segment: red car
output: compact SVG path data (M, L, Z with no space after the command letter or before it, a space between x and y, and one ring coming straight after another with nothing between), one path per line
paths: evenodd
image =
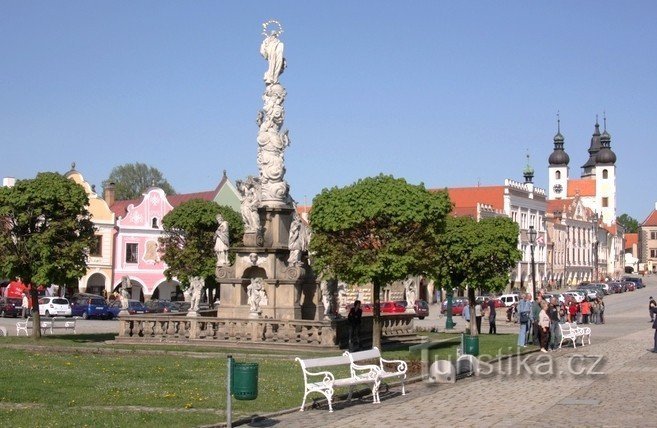
M406 310L405 302L393 302L389 301L387 302L382 302L380 305L381 311L380 309L381 314L385 314L404 313ZM364 314L372 314L373 312L374 305L369 303L361 304L361 308Z
M458 315L462 315L464 307L469 304L468 299L460 298L456 298L452 300L452 316ZM444 300L441 306L441 313L445 315L447 308L447 300Z

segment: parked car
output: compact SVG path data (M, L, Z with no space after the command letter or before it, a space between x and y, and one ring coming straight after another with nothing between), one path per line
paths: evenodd
M22 300L14 298L2 297L0 300L0 317L17 317L21 315L22 311Z
M424 318L429 316L429 303L424 300L416 300L414 305L414 309L416 314L420 320L424 319Z
M176 304L179 302L173 302L166 300L154 300L150 300L144 303L150 314L151 313L175 313L180 312L180 305Z
M179 312L188 312L191 306L191 302L179 301L173 301L172 303L171 301L172 308L174 308Z
M381 313L390 314L398 313L402 313L406 312L406 301L388 301L381 304Z
M63 316L68 317L72 316L71 306L68 299L61 297L42 297L38 299L39 309L39 314L46 316Z
M622 291L622 287L621 283L617 282L611 282L607 283L608 287L609 287L609 292L610 294L614 294L621 293Z
M622 281L633 282L635 285L637 289L645 287L645 286L642 281L642 277L627 276L623 276L625 277L622 277Z
M593 300L604 297L604 293L598 289L589 285L585 288L581 288L574 291L584 293L587 299L592 300Z
M146 306L141 302L137 300L129 300L127 310L130 315L139 314L144 314L149 312ZM117 299L113 301L109 304L109 310L112 314L112 317L117 317L122 309L121 301Z
M550 301L552 298L553 297L557 299L558 303L564 303L565 301L565 296L564 298L563 294L557 293L546 293L548 294L544 294L543 296L546 301Z
M452 301L452 316L462 315L464 307L468 305L468 299L460 298L454 298ZM447 310L447 300L444 300L441 306L441 314L445 314Z
M521 295L513 293L515 294L504 294L500 296L500 300L503 302L506 307L509 307L513 305L513 304L517 304L520 300L520 296Z
M99 319L110 319L112 315L104 298L98 295L83 293L76 293L71 297L70 301L72 313L72 316L80 316L84 319L96 318Z
M637 287L635 283L631 281L627 281L625 284L627 288L627 291L635 291Z
M502 308L506 307L505 303L499 298L489 298L493 300L496 309L497 308Z
M563 293L562 293L565 298L571 297L570 298L575 300L576 303L580 303L584 300L585 294L583 293L579 293L573 290L574 291L567 291Z

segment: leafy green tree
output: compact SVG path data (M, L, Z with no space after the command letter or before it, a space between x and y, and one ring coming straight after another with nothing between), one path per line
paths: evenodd
M115 183L116 200L122 200L135 199L140 197L144 191L150 187L155 186L159 187L168 195L176 193L173 188L158 169L142 163L130 163L122 165L113 168L108 179L104 180L102 184L104 189L111 183Z
M63 285L75 282L86 273L88 250L94 240L94 229L87 210L88 198L84 189L74 182L57 173L44 172L29 180L19 180L14 187L4 187L0 189L0 275L11 278L20 277L25 284L34 284L31 288L32 307L37 309L34 314L35 318L35 325L39 325L39 320L36 285L53 283ZM40 328L33 328L34 337L40 337Z
M229 225L229 237L231 246L239 245L243 235L244 228L241 215L228 206L220 206L214 202L197 199L193 199L180 205L167 214L163 219L164 236L159 239L162 256L162 260L167 264L167 268L164 272L168 279L175 277L182 283L181 289L187 288L190 277L197 276L206 278L206 285L211 286L215 284L215 277L216 255L214 251L215 235L218 226L216 217L219 212Z
M502 291L507 285L510 271L521 258L521 252L517 249L519 229L517 224L507 217L494 217L483 219L478 222L469 217L455 217L449 216L447 222L445 232L441 237L439 250L435 252L435 270L432 276L436 277L436 282L446 289L463 288L468 286L468 296L471 314L474 314L475 289L479 287L482 291L497 292ZM475 317L471 316L471 333L476 336Z
M625 213L617 217L617 223L621 225L625 230L626 233L637 233L639 228L639 223L637 220Z
M381 338L380 293L381 287L412 275L423 274L431 270L431 255L435 250L438 237L443 230L446 216L452 207L446 192L430 193L421 185L410 185L405 180L382 175L375 177L362 179L352 185L341 188L324 189L314 200L310 218L312 233L310 247L313 269L324 277L340 278L352 284L372 284L374 303L373 344L380 347Z

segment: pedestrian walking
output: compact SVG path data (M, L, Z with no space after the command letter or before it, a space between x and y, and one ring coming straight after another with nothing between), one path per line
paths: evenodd
M538 318L538 324L541 352L548 353L548 345L550 334L549 330L550 328L550 319L547 313L548 305L546 301L541 301L540 306L541 310L539 311Z
M477 334L481 334L481 326L483 315L482 304L478 302L477 301L474 308Z
M487 300L489 323L489 334L497 334L496 327L496 311L495 302L492 298Z
M22 318L26 318L29 317L29 308L30 304L29 299L27 295L27 293L23 293L22 300Z
M550 320L549 327L549 349L554 351L557 347L557 343L559 339L558 334L559 331L558 326L560 318L559 311L559 306L558 301L555 297L551 297L547 312L547 314Z
M605 305L604 300L601 299L599 303L599 321L602 325L603 324L605 323L604 319L604 315Z
M350 310L348 314L349 334L349 351L352 352L359 350L361 346L360 341L360 333L361 327L362 315L361 300L355 300L353 306Z
M518 340L518 347L525 347L526 345L528 332L530 327L531 317L532 302L530 300L531 297L529 293L524 295L524 299L519 302L518 306L519 322L520 326Z
M654 322L655 318L655 311L657 308L657 302L652 298L654 297L650 296L649 305L649 311L651 319L651 322Z
M652 327L655 331L654 332L654 338L653 349L651 350L653 353L657 353L657 317L655 317L653 322ZM657 312L657 307L651 311L654 316Z
M531 326L531 332L532 342L535 346L540 344L540 329L538 324L539 322L539 314L541 310L541 305L543 301L542 294L538 293L536 300L532 304L532 310L531 317L532 321Z

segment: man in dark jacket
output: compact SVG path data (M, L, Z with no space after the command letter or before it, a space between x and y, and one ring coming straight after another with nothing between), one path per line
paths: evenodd
M349 351L352 352L360 350L360 332L362 313L361 304L361 300L355 300L353 307L350 310L347 318L349 326Z
M657 353L657 317L655 317L652 327L655 330L654 335L654 341L653 348L650 352ZM651 312L653 316L657 315L657 308L653 308Z
M486 299L487 308L489 313L489 334L497 334L496 329L496 310L495 303L494 299Z

